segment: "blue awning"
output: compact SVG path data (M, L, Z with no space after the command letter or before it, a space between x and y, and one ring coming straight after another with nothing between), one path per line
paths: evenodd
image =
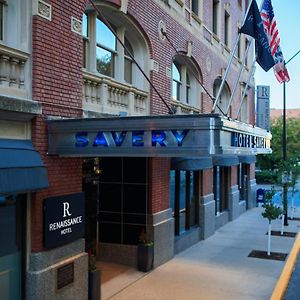
M38 190L48 187L48 182L47 171L39 153L34 148L30 140L26 140L0 139L0 195L20 193Z
M213 164L216 166L231 166L238 165L239 163L239 161L238 156L232 155L217 155L213 156Z
M211 157L188 157L186 158L173 158L171 164L171 169L176 170L188 170L193 171L206 169L214 167L213 166Z
M256 161L256 156L254 155L249 155L247 156L239 156L239 159L240 163L249 164L255 163Z

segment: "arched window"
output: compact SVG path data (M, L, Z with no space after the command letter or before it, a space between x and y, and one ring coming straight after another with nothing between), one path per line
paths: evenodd
M125 48L125 54L124 71L124 78L127 83L132 83L132 76L133 66L133 62L131 58ZM131 45L125 36L125 43L124 43L126 47L132 56L134 57L134 53L133 49Z
M108 18L112 13L111 9L105 8L108 21L114 32L103 22L97 18L93 11L89 11L83 14L82 22L83 32L82 30L83 44L83 67L90 72L110 77L122 83L127 83L144 90L149 88L146 80L142 79L136 66L129 54L129 53L134 57L136 61L142 65L145 72L149 72L149 67L146 63L149 58L149 50L142 34L124 15L118 19ZM116 38L115 33L123 44L124 43L128 51L123 48Z
M202 90L200 85L197 80L196 75L199 79L199 73L192 60L184 55L177 55L174 59L172 66L172 99L194 107L199 109L201 105L201 96Z
M172 68L173 79L172 88L172 96L174 100L180 101L180 97L181 81L181 74L180 67L177 63L173 63Z
M226 112L230 99L230 92L228 87L226 83L223 87L218 103L218 105L216 108L216 113L221 113L220 108L224 114ZM216 97L218 93L221 83L221 78L218 78L214 81L213 90L214 97Z
M98 72L102 74L110 77L114 77L114 63L116 52L116 38L110 30L104 23L97 19L96 24L96 66Z

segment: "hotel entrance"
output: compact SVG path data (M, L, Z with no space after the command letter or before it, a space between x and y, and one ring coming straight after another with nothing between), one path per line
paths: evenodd
M84 160L83 169L83 189L85 193L86 203L86 250L95 254L101 259L113 261L120 263L121 255L125 264L133 265L129 261L134 261L133 252L129 250L125 253L113 255L115 249L123 245L137 245L140 233L147 226L148 184L148 158L112 157L104 158L90 158Z

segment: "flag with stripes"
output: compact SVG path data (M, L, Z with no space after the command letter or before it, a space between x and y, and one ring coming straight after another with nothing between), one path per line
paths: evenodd
M261 13L261 16L264 28L268 38L272 56L273 56L275 62L274 71L277 80L281 83L285 81L287 82L290 80L289 75L284 63L284 58L281 50L279 45L280 43L280 39L279 35L276 21L272 4L271 0L264 0Z

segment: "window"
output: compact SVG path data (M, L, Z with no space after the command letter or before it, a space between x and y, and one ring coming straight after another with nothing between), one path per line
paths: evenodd
M219 9L219 1L217 0L213 0L213 9L212 14L213 12L212 19L212 29L213 33L217 35L218 33L218 25L219 11L218 13Z
M191 5L192 3L192 12L196 14L197 16L199 13L199 0L192 0L191 3L192 1Z
M239 117L240 121L244 122L245 123L249 123L249 104L247 92L246 93L243 100L242 98L241 101L242 101L240 115ZM242 87L241 92L241 98L244 92L244 87Z
M216 108L216 113L221 113L220 108L225 114L229 103L230 97L230 93L228 87L226 83L223 87L221 94L219 98L218 105ZM214 97L216 97L219 91L220 86L222 81L221 78L219 78L215 80L213 88L213 93Z
M114 63L116 52L116 39L114 35L106 25L97 18L96 25L96 67L98 72L102 74L110 77L114 77Z
M228 210L228 204L229 182L229 167L214 166L213 171L213 190L215 198L215 214L218 215L222 212Z
M238 184L240 197L240 201L244 200L248 200L248 192L249 174L250 170L249 165L240 163L238 166L237 171L238 169Z
M3 40L3 33L4 17L4 2L0 2L0 40Z
M190 96L191 98L190 94L191 90L190 85L190 81L188 73L186 75L186 103L189 104L190 102Z
M108 20L110 27L99 19L93 11L89 11L83 14L82 24L83 30L82 34L83 38L83 67L88 71L96 74L99 76L103 75L114 79L120 82L130 84L140 89L144 90L148 89L147 81L139 76L139 72L129 53L141 64L145 65L144 72L149 73L148 66L144 64L149 58L149 53L145 39L140 31L126 19L126 16L120 16L120 20ZM106 11L106 15L109 16L113 14L112 11ZM125 46L127 50L119 43L116 36Z
M241 60L241 43L242 37L241 35L238 41L237 51L236 54L239 60Z
M87 63L88 47L89 40L88 39L88 16L85 14L83 14L82 23L82 27L83 45L83 67L85 68L87 67Z
M225 10L224 31L224 42L226 46L229 46L230 38L230 16L228 12L226 11Z
M125 49L125 54L124 71L124 78L127 83L132 83L132 74L133 62L127 51ZM133 57L134 57L134 54L133 49L131 45L127 39L125 37L125 45L128 50Z
M245 50L244 51L246 51L246 49L247 49L250 42L249 41L246 37L245 40ZM245 59L245 64L247 67L249 62L248 61L248 54Z
M175 235L179 235L189 230L198 224L198 220L197 205L199 199L200 179L200 171L190 171L172 170L170 173L170 188L171 202L170 204L173 211L175 222Z
M180 98L181 82L181 72L179 64L173 63L172 68L173 79L172 88L172 96L174 100L180 101L181 97Z
M202 91L199 83L195 76L199 77L199 73L195 67L191 59L183 55L179 55L175 57L172 67L172 99L195 107L200 109L201 101L201 95Z

